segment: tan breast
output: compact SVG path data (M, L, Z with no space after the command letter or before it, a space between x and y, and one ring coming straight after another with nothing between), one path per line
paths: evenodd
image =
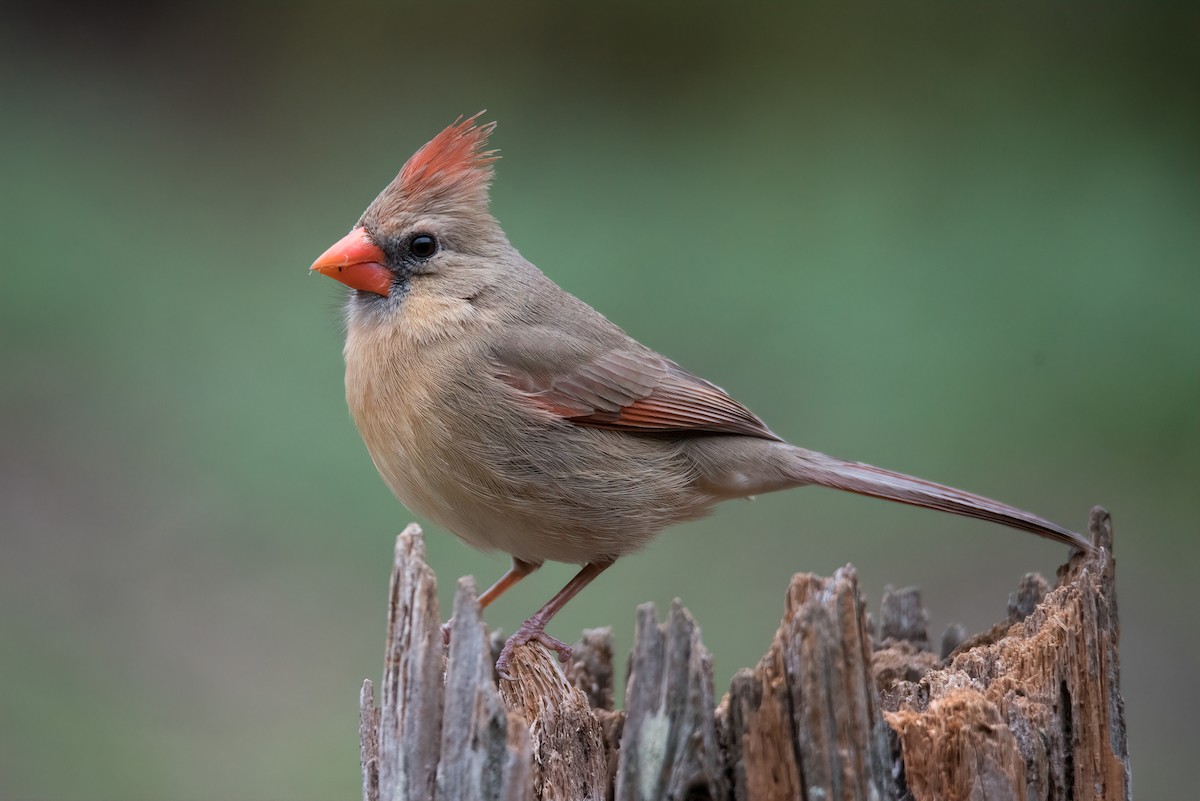
M358 429L384 481L406 507L443 525L449 525L448 505L437 490L439 443L445 441L439 396L444 390L442 378L449 375L455 355L455 336L474 316L470 304L460 299L431 298L415 292L405 298L403 310L390 325L351 318L345 348L347 401Z

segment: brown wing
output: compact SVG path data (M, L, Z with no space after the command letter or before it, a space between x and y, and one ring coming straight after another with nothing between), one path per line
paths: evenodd
M686 371L673 362L648 351L621 350L607 352L578 364L568 372L536 376L530 371L502 368L501 377L528 396L540 408L581 425L642 432L691 431L748 435L781 441L760 419L717 386Z

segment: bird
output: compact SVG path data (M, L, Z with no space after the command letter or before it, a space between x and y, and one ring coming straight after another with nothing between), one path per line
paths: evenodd
M670 525L702 517L723 501L812 484L1002 524L1089 551L1087 538L1038 516L979 495L859 462L841 459L790 444L726 391L634 339L586 303L564 290L516 251L490 210L489 190L499 152L487 145L496 123L480 123L482 112L453 122L414 153L343 238L327 249L309 268L349 286L345 307L345 391L350 412L378 472L399 502L476 548L509 554L512 567L478 597L483 609L547 561L578 564L578 574L509 636L496 663L497 674L507 680L515 648L536 641L568 661L571 648L546 632L547 623L563 606L619 558L637 550Z

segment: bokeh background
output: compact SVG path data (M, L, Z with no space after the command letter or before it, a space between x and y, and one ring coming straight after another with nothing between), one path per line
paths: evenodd
M0 304L0 797L7 799L315 799L357 796L357 687L381 670L386 589L393 537L411 518L378 480L342 401L340 286L305 273L310 261L343 233L416 147L458 116L487 108L502 151L492 207L523 254L640 339L729 389L786 437L806 446L974 489L1080 528L1098 502L1115 516L1122 620L1123 684L1138 797L1177 798L1195 755L1197 503L1200 498L1200 20L1195 4L871 3L848 9L699 4L491 4L142 2L121 4L43 3L8 7L0 34L3 272ZM630 645L636 603L681 597L703 625L720 693L735 669L756 662L773 634L789 574L855 564L873 604L886 583L923 587L935 639L952 620L978 631L1003 616L1007 594L1029 569L1052 575L1064 549L1005 528L809 489L725 506L711 519L670 530L641 555L621 561L558 618L551 630L570 640L582 627L612 624L622 655ZM492 581L507 565L433 529L427 542L446 609L457 575ZM572 573L550 565L489 609L489 621L510 631Z

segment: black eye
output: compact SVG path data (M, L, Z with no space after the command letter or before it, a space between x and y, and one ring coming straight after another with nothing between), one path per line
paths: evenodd
M434 255L438 249L438 243L434 236L426 234L414 234L409 241L409 252L415 257L421 259L427 259Z

